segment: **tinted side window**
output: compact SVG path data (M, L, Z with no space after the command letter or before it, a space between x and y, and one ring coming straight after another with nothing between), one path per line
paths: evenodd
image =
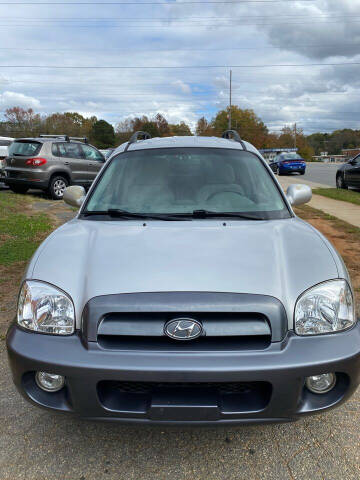
M69 143L65 142L63 143L59 143L57 144L58 148L58 154L60 157L73 158L82 159L82 153L80 149L78 144L74 143Z
M55 156L59 156L58 148L57 145L58 145L57 143L53 143L52 146L52 154Z
M103 162L104 161L104 157L94 148L88 145L81 145L82 151L83 149L84 158L88 160L91 160Z

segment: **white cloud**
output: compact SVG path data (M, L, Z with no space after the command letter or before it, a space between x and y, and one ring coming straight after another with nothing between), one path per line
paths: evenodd
M166 5L150 7L145 10L135 5L118 7L88 6L85 18L82 6L21 7L21 15L34 27L4 27L0 64L29 65L29 68L7 69L0 78L0 87L7 90L0 94L1 109L17 105L39 109L44 113L69 110L90 113L114 123L129 116L145 114L151 116L159 111L172 123L184 120L193 126L200 116L212 117L217 109L226 107L228 100L229 68L157 69L133 69L57 70L50 68L31 68L32 64L54 66L160 66L290 64L353 62L359 61L360 32L356 17L360 7L360 0L318 0L314 2L269 3L255 4L210 5ZM296 122L307 131L348 127L359 128L356 112L360 110L360 67L353 66L333 67L303 67L287 68L233 68L233 102L243 108L251 108L271 127L277 128L285 123ZM0 5L0 15L5 18L9 15L7 7ZM168 18L170 22L151 22L160 17ZM56 24L41 18L57 19Z
M23 108L27 108L40 109L41 105L39 100L33 97L25 95L24 94L10 91L4 91L0 96L0 105L3 109L10 108L14 106L18 106Z
M176 87L182 92L186 94L190 94L191 92L191 87L187 84L181 80L177 80L172 83L175 87Z

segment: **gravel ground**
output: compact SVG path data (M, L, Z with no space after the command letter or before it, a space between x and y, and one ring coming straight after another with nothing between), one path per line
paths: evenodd
M36 408L23 400L13 386L6 356L5 341L0 337L0 480L78 480L121 479L152 480L156 479L187 480L242 480L272 479L309 480L343 480L360 479L360 436L357 422L359 413L360 391L347 403L340 408L318 416L307 417L296 423L273 425L260 425L213 429L203 428L186 428L134 427L82 421L70 416L55 414ZM57 218L59 223L75 214L53 202L39 202L37 209L45 211Z
M185 429L152 427L132 427L113 424L88 422L64 415L57 415L34 407L23 400L13 386L6 358L5 343L0 341L0 479L69 480L130 479L148 480L161 479L181 480L258 479L347 480L360 478L360 458L358 420L359 392L346 404L338 409L319 416L305 418L296 423L246 426L226 429L190 428Z

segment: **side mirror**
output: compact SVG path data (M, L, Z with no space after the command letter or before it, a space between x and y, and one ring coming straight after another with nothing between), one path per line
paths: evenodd
M86 194L86 193L85 189L81 186L74 185L66 188L63 195L63 200L68 204L71 206L78 208L81 206L85 198Z
M293 184L288 187L286 194L287 198L292 206L297 206L301 205L310 201L312 197L312 192L311 188L307 185L301 184Z
M358 162L354 159L350 160L348 163L351 165L356 165L357 163Z

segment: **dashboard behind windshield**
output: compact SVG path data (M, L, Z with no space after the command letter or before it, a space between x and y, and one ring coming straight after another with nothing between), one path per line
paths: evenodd
M120 209L130 212L154 214L188 214L196 210L205 210L217 212L257 213L266 218L288 218L290 214L281 194L269 172L260 159L254 153L233 149L203 148L164 148L137 150L120 154L112 159L99 180L82 212L106 211L110 209Z

